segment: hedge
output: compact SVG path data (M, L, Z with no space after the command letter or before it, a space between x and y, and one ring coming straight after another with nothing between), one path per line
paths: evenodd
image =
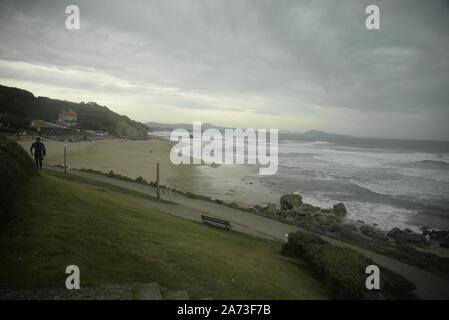
M336 299L364 299L379 298L378 292L380 291L380 297L388 299L414 299L415 297L412 292L415 288L413 284L398 274L386 268L379 266L381 279L380 280L381 286L380 290L370 290L366 289L365 284L366 279L369 275L365 273L367 265L377 265L375 262L358 252L348 248L343 248L334 246L316 234L304 231L298 231L289 234L288 241L283 248L283 254L297 256L302 258L312 267L319 277L323 279L333 293Z

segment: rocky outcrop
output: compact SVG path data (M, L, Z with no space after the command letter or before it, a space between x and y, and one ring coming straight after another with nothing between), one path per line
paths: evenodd
M271 203L263 207L263 206L256 205L250 209L251 213L262 215L271 218L287 223L296 225L302 228L308 229L313 228L331 228L332 226L341 222L340 216L335 214L333 209L324 209L302 202L302 197L298 194L285 194L280 199L280 209L275 204Z
M408 229L402 230L399 228L393 228L387 233L387 237L394 240L396 243L401 244L427 244L427 242L424 235L416 233Z
M339 203L333 206L333 210L336 215L340 217L345 217L347 215L347 211L345 205L343 203Z
M248 211L252 212L250 213L260 214L266 216L278 216L276 215L282 216L282 212L278 209L274 203L270 203L265 206L256 205Z
M280 199L280 205L282 210L290 210L294 208L292 207L299 206L302 204L302 197L298 194L285 194L287 195L283 195Z
M382 231L377 228L374 227L366 224L362 224L359 229L362 234L370 238L374 239L383 240L387 241L388 239Z
M125 138L136 139L147 139L147 128L143 125L137 122L132 120L125 116L122 116L117 118L116 122L115 133L121 137Z

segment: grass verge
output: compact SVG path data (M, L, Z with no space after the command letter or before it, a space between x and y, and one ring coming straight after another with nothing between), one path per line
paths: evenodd
M32 178L17 199L17 214L2 231L0 237L0 288L64 287L66 265L74 264L80 267L82 286L108 284L157 282L163 287L173 290L186 290L192 298L212 297L216 299L318 299L329 298L329 293L321 281L316 280L303 259L280 256L282 243L258 238L237 232L219 229L138 206L121 198L43 173L40 177Z

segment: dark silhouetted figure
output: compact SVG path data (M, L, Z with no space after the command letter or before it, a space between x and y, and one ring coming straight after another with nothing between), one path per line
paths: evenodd
M46 150L44 144L40 142L40 137L37 137L35 142L31 145L30 152L34 156L36 167L39 171L42 167L42 162L44 158L46 155ZM34 150L34 155L33 152L33 148Z

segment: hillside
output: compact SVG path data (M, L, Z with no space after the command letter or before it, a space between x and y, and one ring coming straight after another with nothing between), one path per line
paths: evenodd
M1 135L0 136L0 207L0 226L8 222L14 209L16 197L30 177L36 175L37 173L32 160L28 155L16 142Z
M140 123L132 120L126 116L120 115L103 106L98 105L92 102L86 103L82 102L78 103L53 99L46 97L36 97L30 92L21 89L3 86L0 85L0 121L4 122L8 122L19 128L25 128L29 126L31 120L37 119L51 122L56 120L60 111L72 109L78 113L78 123L77 128L92 130L99 130L106 131L113 135L137 139L145 139L147 136L147 127Z

